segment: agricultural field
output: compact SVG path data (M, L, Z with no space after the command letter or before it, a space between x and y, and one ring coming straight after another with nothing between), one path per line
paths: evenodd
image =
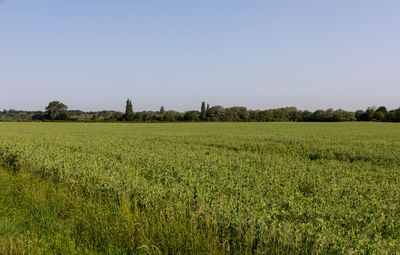
M400 254L400 125L392 123L294 123L276 122L272 123L24 123L0 123L0 253L27 254L262 254Z

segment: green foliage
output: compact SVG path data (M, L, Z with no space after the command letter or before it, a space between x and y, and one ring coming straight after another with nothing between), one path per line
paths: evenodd
M68 111L67 113L68 108L66 105L58 101L51 101L46 108L46 112L45 117L50 120L67 120L69 116Z
M375 111L377 112L381 112L385 114L386 112L387 114L387 108L385 106L381 106Z
M233 107L225 109L225 112L223 117L222 120L227 121L248 121L249 119L249 112L248 112L246 107Z
M120 112L112 111L84 112L79 110L59 111L60 110L49 111L44 114L40 112L21 111L11 110L0 112L0 120L7 121L26 121L63 120L87 122L110 122L123 121L148 122L157 122L166 121L170 122L185 121L219 121L242 122L252 121L253 122L288 121L301 122L331 122L354 121L375 121L400 122L400 109L387 111L386 107L382 106L375 111L375 107L370 107L365 111L359 110L355 112L351 112L340 109L336 110L330 109L325 110L319 109L314 112L298 110L296 107L291 107L263 110L249 110L245 107L241 106L237 106L226 108L219 106L205 106L205 102L202 103L200 112L194 111L189 111L182 113L174 111L170 111L167 115L163 106L160 107L160 111L151 111L133 112L132 102L128 99L126 103L126 107L125 114ZM53 110L55 104L61 104L58 102L51 102ZM199 115L197 119L196 115Z
M400 167L400 128L394 123L234 123L107 124L41 123L0 123L0 161L10 172L0 178L0 253L54 253L121 254L150 253L173 254L355 254L395 254L400 252L400 180L398 171Z
M206 109L205 102L202 102L201 108L200 119L200 120L204 120L202 121L206 120Z
M379 121L384 121L385 119L385 113L381 111L376 111L375 114L374 118Z
M198 121L200 118L200 112L196 111L188 111L184 113L183 118L186 121Z
M163 117L164 122L165 121L171 121L169 122L177 121L180 117L180 113L175 111L166 111Z
M132 121L134 117L134 115L132 103L130 99L127 99L125 112L124 119L128 121Z
M208 119L214 121L222 120L225 116L225 109L221 106L214 106L210 108L209 107L208 114Z

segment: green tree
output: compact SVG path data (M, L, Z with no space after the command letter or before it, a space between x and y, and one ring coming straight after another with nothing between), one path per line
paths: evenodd
M248 121L249 117L249 112L248 112L246 107L235 106L235 107L226 108L224 116L221 119L221 120L226 121Z
M393 111L393 117L392 121L399 122L400 122L400 108L399 108Z
M354 113L355 115L355 117L357 121L361 121L363 116L364 112L363 110L358 110Z
M210 108L209 107L208 116L209 120L214 121L219 121L224 120L225 114L225 109L221 106L214 106Z
M385 106L380 106L375 112L375 116L374 116L376 120L381 121L385 121L387 112L387 110Z
M68 108L66 105L58 101L53 101L49 103L49 105L45 108L46 110L46 119L53 120L67 120L68 118L68 111L67 113Z
M164 118L162 118L166 121L177 121L180 114L179 112L173 111L167 111L166 113L165 111Z
M363 121L370 121L374 119L375 113L375 109L372 107L368 107L368 109L360 116L360 120Z
M35 112L32 116L32 120L37 121L42 121L44 117L44 115L42 113L38 112L36 114Z
M375 114L375 119L379 121L384 121L385 119L385 113L381 111L376 111Z
M381 106L375 111L378 112L383 112L384 114L387 113L387 108L385 106Z
M202 102L201 108L200 119L200 120L204 121L206 118L206 111L205 102Z
M163 106L161 106L160 111L161 114L164 114L165 112L165 110Z
M132 121L134 116L133 108L132 103L130 99L127 99L126 106L125 114L124 119L128 121Z
M199 119L200 112L196 111L187 111L185 112L183 117L185 121L198 121Z
M311 121L315 120L313 118L313 113L307 110L306 110L302 112L302 121Z

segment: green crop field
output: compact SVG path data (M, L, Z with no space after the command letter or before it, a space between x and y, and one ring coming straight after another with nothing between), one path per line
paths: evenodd
M228 254L391 254L400 253L400 125L391 123L352 123L168 123L129 124L95 123L0 123L0 253L19 254Z

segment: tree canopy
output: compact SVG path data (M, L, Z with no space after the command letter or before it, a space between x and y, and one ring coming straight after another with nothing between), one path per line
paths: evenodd
M242 106L237 106L225 108L222 106L211 106L202 101L199 111L193 110L181 112L170 110L166 111L162 105L159 111L150 111L134 112L131 99L127 99L125 109L125 113L116 111L108 111L86 112L78 110L68 110L68 107L60 101L53 101L49 103L44 112L40 111L32 111L4 110L0 113L0 121L83 121L90 122L103 121L108 122L122 121L145 122L160 122L165 121L169 122L186 121L240 121L244 122L249 121L265 122L276 121L303 121L328 122L351 121L373 121L400 122L400 108L389 110L384 106L377 107L369 107L365 110L360 110L353 112L340 109L335 110L331 109L324 110L320 109L313 112L305 110L299 110L295 107L290 107L262 110L250 110Z
M68 108L66 105L58 101L51 101L45 109L46 111L45 118L51 120L67 120L69 115L68 111L67 113Z

